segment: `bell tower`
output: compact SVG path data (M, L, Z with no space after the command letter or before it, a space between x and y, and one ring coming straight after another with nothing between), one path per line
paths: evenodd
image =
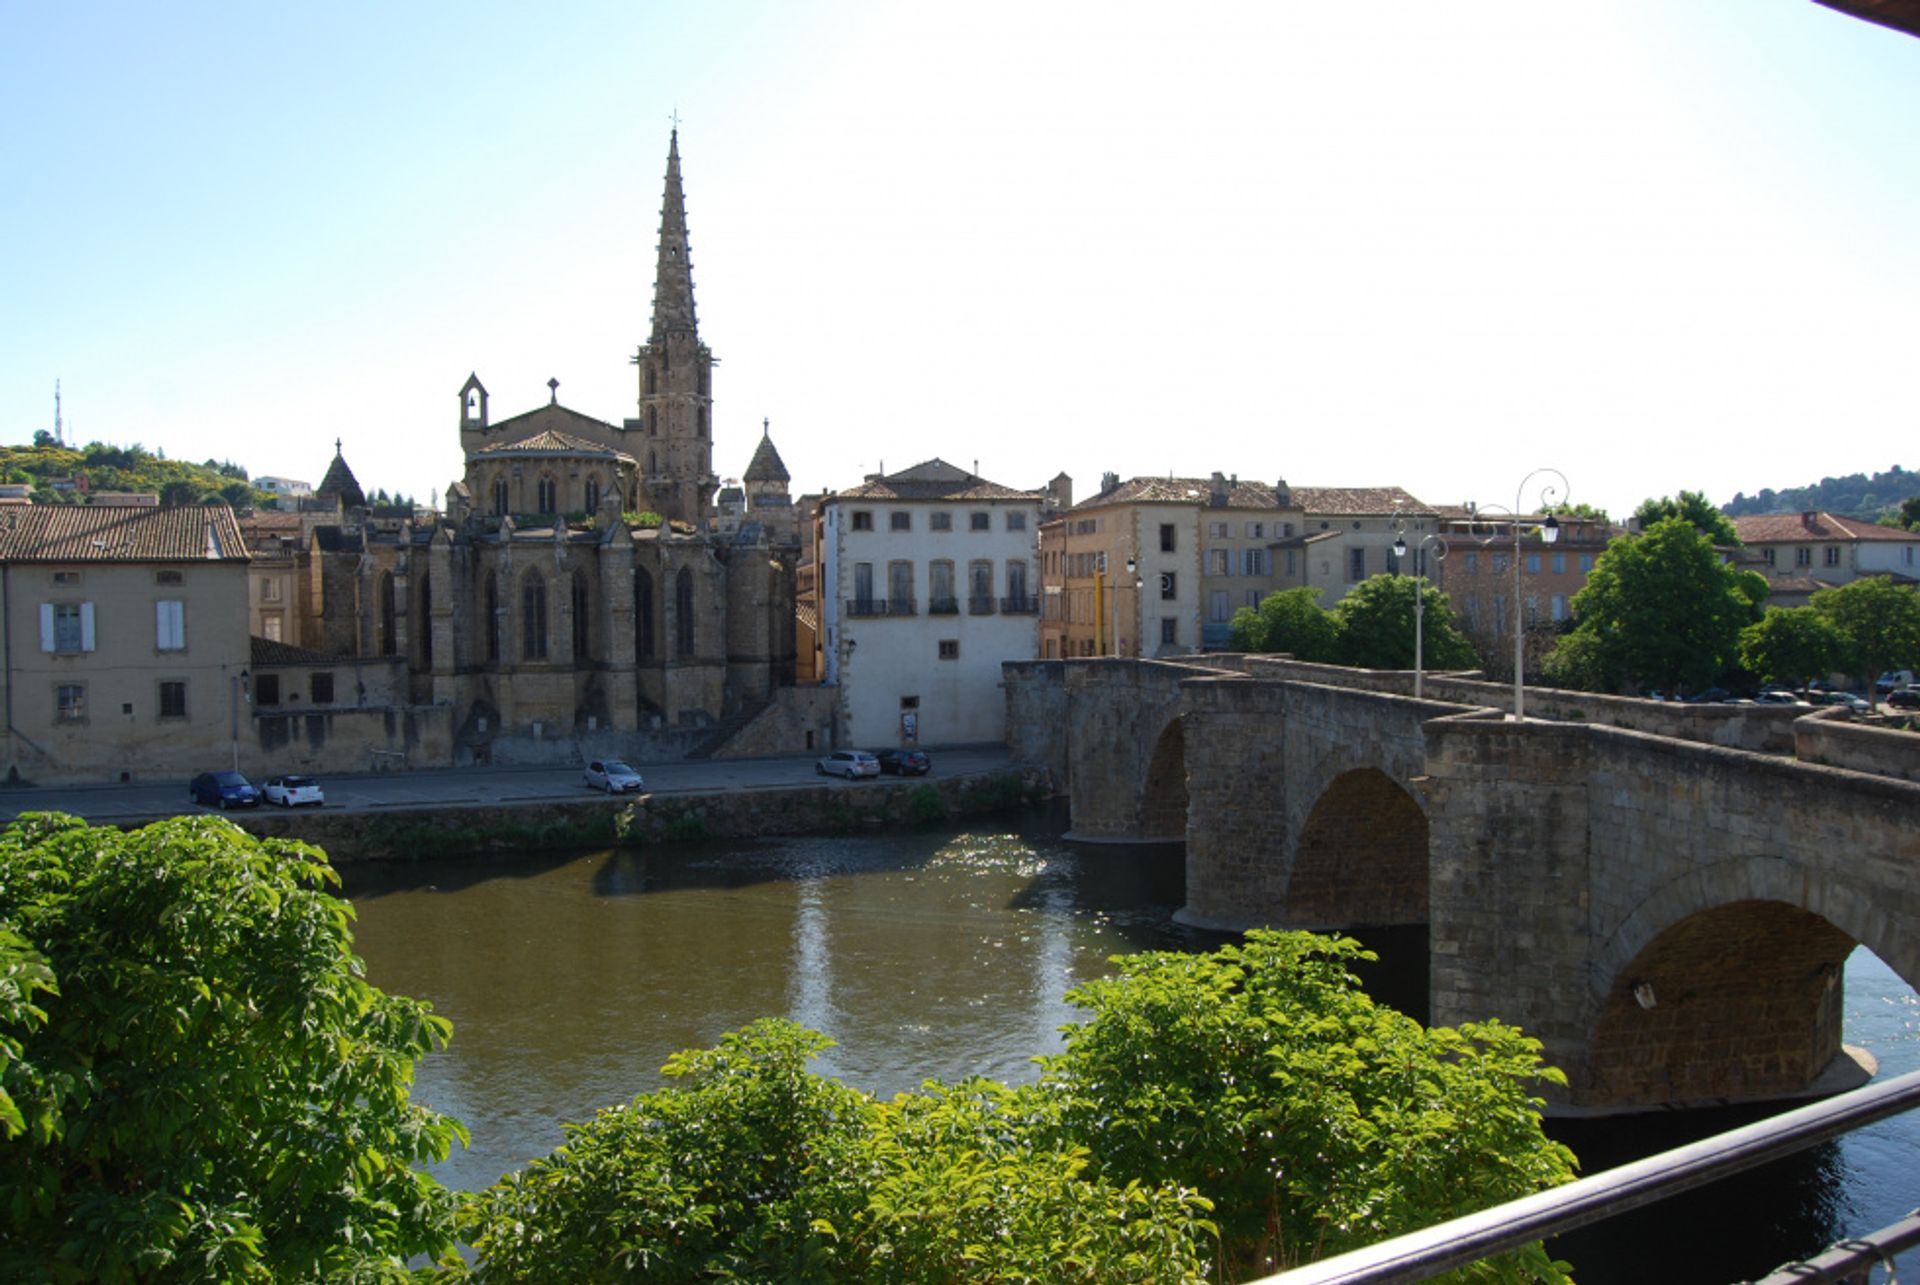
M627 449L641 464L641 507L697 525L704 524L717 479L712 468L711 369L715 359L698 335L676 128L671 135L659 235L652 321L649 337L632 360L638 369L638 417L625 425L631 437Z

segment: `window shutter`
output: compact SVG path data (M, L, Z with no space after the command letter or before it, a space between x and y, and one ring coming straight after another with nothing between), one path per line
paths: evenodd
M87 602L81 604L81 651L90 652L95 651L95 623L94 604Z
M55 649L54 618L54 606L50 603L41 603L40 610L41 649L45 652L52 653Z

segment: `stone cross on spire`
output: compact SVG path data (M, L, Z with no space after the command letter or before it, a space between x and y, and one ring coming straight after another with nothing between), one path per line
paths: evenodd
M677 125L671 138L659 235L651 340L657 345L671 332L697 333L686 219L678 150Z

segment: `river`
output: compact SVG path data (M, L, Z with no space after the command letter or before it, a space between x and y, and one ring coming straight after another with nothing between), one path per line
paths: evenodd
M975 1074L1013 1082L1033 1077L1032 1056L1059 1048L1058 1027L1079 1015L1062 997L1072 984L1104 973L1110 955L1144 949L1204 949L1223 939L1172 924L1183 893L1179 848L1088 847L1061 842L1051 813L1009 829L728 843L580 856L344 868L345 890L357 910L356 945L376 986L430 1000L455 1026L453 1045L422 1063L414 1097L467 1123L474 1142L436 1171L451 1186L476 1189L560 1144L561 1124L660 1085L665 1058L764 1016L784 1015L838 1039L818 1069L880 1096ZM1894 1220L1920 1202L1920 1118L1908 1117L1556 1243L1585 1285L1673 1280L1732 1281ZM1860 951L1848 965L1846 1039L1875 1053L1885 1075L1920 1068L1920 1016L1914 994L1873 956ZM1589 1171L1753 1118L1728 1112L1714 1117L1660 1116L1556 1127ZM1416 1012L1425 1008L1424 930L1394 930L1368 940L1384 957L1366 981L1374 996Z

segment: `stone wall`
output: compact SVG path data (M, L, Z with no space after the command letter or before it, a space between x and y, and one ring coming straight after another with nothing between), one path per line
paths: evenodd
M1045 796L1043 783L1030 775L1005 771L959 777L800 786L796 788L591 798L518 804L477 804L414 808L382 808L369 812L264 810L228 817L255 836L299 839L325 849L336 864L363 861L441 859L545 849L563 851L663 842L868 831L1005 812Z
M454 734L450 707L401 705L372 707L310 707L296 712L290 709L256 710L251 714L251 740L241 746L240 769L254 779L290 772L334 774L445 765L451 757Z
M1068 761L1068 701L1065 662L1059 660L1007 662L1002 665L1003 687L1007 707L1006 738L1012 761L1017 768L1046 774L1056 792L1064 793L1069 776Z
M772 693L772 702L749 723L732 736L713 757L719 758L741 758L813 752L823 754L832 747L836 689L830 686L781 687Z
M1910 781L1920 781L1920 734L1854 722L1844 710L1828 706L1798 720L1793 724L1795 757L1805 762L1832 766Z

